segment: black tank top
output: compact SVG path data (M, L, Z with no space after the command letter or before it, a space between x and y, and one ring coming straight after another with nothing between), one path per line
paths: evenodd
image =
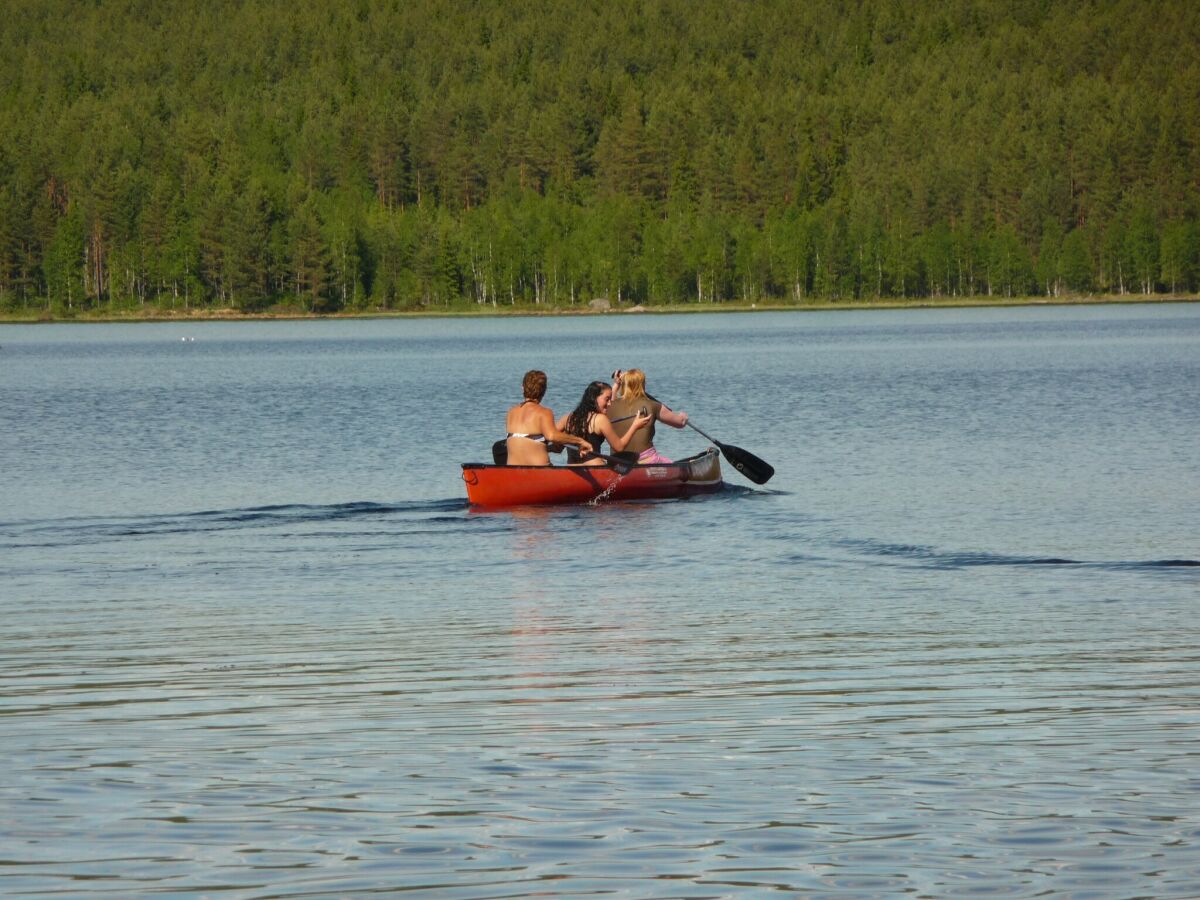
M602 452L601 447L604 441L603 435L598 433L587 433L578 436L589 442L595 452ZM570 445L567 449L567 458L569 463L577 463L581 461L581 456L578 448ZM589 424L593 423L595 414L592 414L589 418Z

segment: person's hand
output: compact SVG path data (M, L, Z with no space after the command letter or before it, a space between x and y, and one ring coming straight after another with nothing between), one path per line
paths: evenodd
M636 430L641 428L653 421L653 417L645 407L636 415L631 429Z
M584 455L593 455L595 451L590 443L586 439L581 439L579 446L580 452Z
M685 427L688 422L688 414L685 412L679 412L680 420L680 427Z

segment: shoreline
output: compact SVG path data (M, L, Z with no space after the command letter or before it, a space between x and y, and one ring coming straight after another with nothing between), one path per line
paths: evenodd
M982 296L799 303L744 303L738 302L698 303L594 309L587 306L567 307L541 307L533 306L461 308L344 311L325 314L286 310L247 313L229 309L89 311L74 316L54 317L42 313L25 315L0 314L0 324L16 325L78 323L92 324L169 322L307 320L422 318L512 318L575 316L606 316L634 314L678 315L723 313L840 311L910 309L1158 304L1200 301L1200 295L1079 295L1052 298L1041 296L1003 298Z

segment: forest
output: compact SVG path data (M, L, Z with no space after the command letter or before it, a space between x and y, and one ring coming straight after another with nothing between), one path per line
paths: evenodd
M968 0L924 4L895 0L204 0L0 0L0 315L56 317L223 309L240 313L582 307L600 297L614 305L799 304L915 298L1192 294L1200 280L1200 4L1167 0Z

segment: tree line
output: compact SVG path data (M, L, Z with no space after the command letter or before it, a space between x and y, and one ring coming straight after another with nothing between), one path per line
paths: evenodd
M66 315L95 309L298 308L319 312L481 304L570 306L603 296L616 303L800 302L937 296L1196 292L1200 279L1200 6L1164 0L962 0L952 3L683 0L244 0L0 1L0 308Z

